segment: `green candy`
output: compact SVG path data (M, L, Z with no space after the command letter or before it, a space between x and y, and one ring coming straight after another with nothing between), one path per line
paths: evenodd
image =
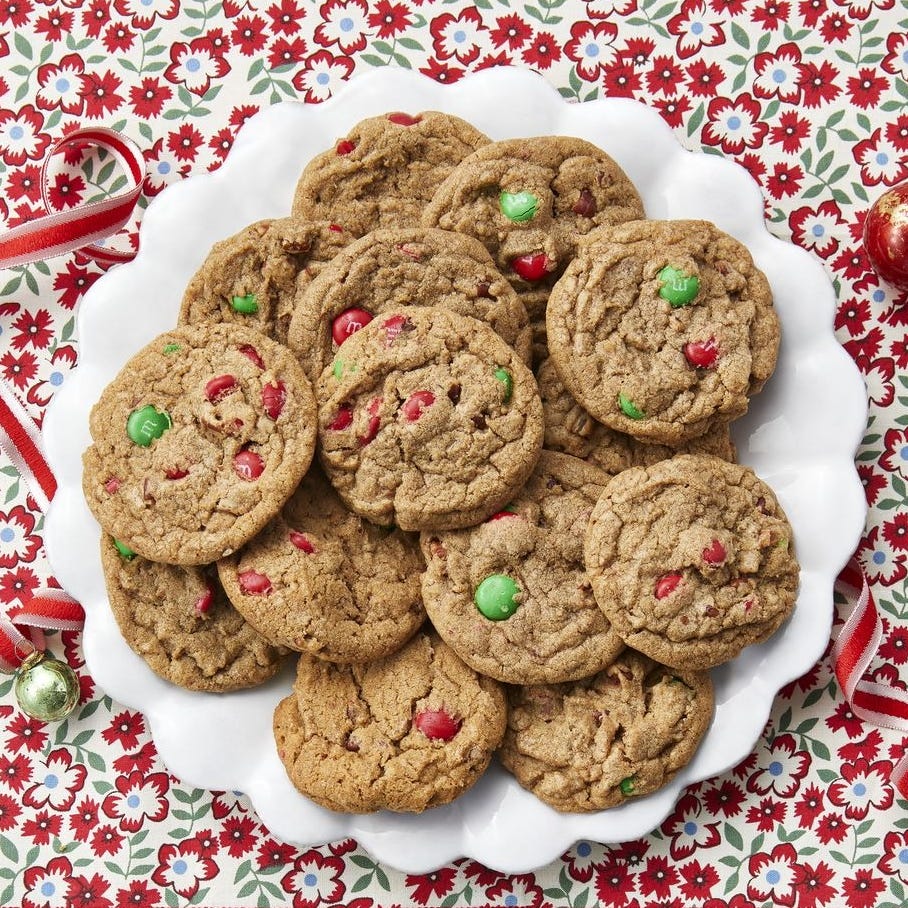
M136 553L123 543L116 539L113 539L113 544L115 548L122 557L127 560L132 560L136 555Z
M682 307L692 302L699 292L700 286L699 279L693 275L688 275L684 272L671 266L666 266L659 273L658 277L663 283L659 291L659 295L670 303L672 308Z
M172 343L164 346L163 351L164 354L171 354L180 350L181 346L178 344Z
M623 795L630 796L634 794L635 790L635 781L634 777L628 777L621 780L620 785L620 789Z
M244 315L257 313L259 308L255 294L250 294L243 296L233 296L231 302L232 308L237 312Z
M619 393L618 398L618 404L623 413L630 418L636 420L644 418L645 413L636 406L627 395L623 393Z
M127 421L126 430L129 437L133 442L143 447L148 447L156 439L161 437L165 431L171 427L171 419L166 412L159 411L152 405L147 405L131 412Z
M343 361L340 357L336 357L333 363L332 369L332 373L335 379L340 380L342 376L343 372L344 365Z
M506 404L510 402L513 391L513 380L511 374L505 369L500 367L495 369L494 377L504 385L505 392L503 402Z
M504 575L491 575L483 580L476 589L474 596L475 605L484 616L494 621L504 620L508 618L516 611L518 604L514 600L520 589L511 577Z
M527 191L512 193L502 191L499 197L500 211L510 220L516 222L525 222L531 220L537 212L539 207L539 200L534 194Z

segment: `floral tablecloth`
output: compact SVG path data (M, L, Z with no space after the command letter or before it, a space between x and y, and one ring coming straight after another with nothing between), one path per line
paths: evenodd
M477 69L508 64L535 69L574 102L611 95L635 98L658 110L686 147L716 152L743 164L762 186L770 230L816 254L832 277L838 296L836 333L865 376L871 404L869 425L857 461L870 510L859 558L883 617L884 641L869 674L903 689L908 658L908 331L908 299L878 282L861 247L862 222L870 201L888 186L908 178L908 17L900 0L428 0L0 0L0 217L11 227L41 213L40 167L52 142L79 124L107 125L140 143L147 161L146 200L180 178L219 167L242 123L258 109L285 99L324 101L355 71L395 64L450 83ZM50 725L27 718L14 703L11 678L0 678L0 905L34 908L265 905L556 905L675 906L903 906L908 898L908 809L888 780L908 737L861 723L839 692L827 655L807 674L783 690L753 754L725 775L688 788L666 822L644 839L609 848L585 841L537 872L508 877L467 859L425 875L408 875L377 864L349 839L302 851L274 839L242 796L187 788L161 765L143 716L109 700L85 671L77 632L50 636L50 647L80 672L82 702L69 719ZM74 312L103 268L78 253L8 270L0 276L0 373L36 420L79 360ZM42 546L42 517L11 463L0 460L0 608L13 611L50 577ZM48 202L54 211L118 190L115 167L63 161L53 170Z

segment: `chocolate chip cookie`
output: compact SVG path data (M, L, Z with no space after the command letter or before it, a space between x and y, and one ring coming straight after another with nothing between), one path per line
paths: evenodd
M502 273L513 283L532 318L542 314L549 291L575 252L579 237L598 227L644 217L644 210L637 190L619 165L603 150L584 140L560 135L498 141L484 146L463 160L437 189L423 216L422 224L473 235L486 246Z
M793 553L791 526L771 489L748 468L705 455L680 455L649 466L629 469L610 480L593 513L585 538L585 561L597 601L619 635L632 647L667 665L682 669L704 669L735 658L746 646L769 639L794 609L800 568Z
M542 409L534 377L515 352L486 324L439 307L401 307L372 320L348 339L316 385L319 413L319 455L329 479L349 509L373 522L409 530L449 529L476 524L502 508L532 472L541 449L543 433Z
M310 384L291 351L256 331L231 324L181 327L161 335L133 356L105 389L90 413L91 446L83 454L83 490L89 507L103 529L145 558L175 564L210 564L246 543L276 514L306 473L315 449L316 411Z
M331 149L315 156L304 168L295 191L292 214L306 219L337 221L357 238L378 227L418 226L424 208L438 185L462 159L488 142L488 138L467 122L455 116L435 111L425 111L416 115L394 112L361 121Z
M749 397L758 392L775 367L780 331L769 284L745 246L707 221L672 221L639 221L602 229L586 238L577 256L553 289L547 311L548 347L555 366L568 391L601 423L646 441L675 445L703 434L718 420L730 421L747 411Z
M508 727L500 753L502 763L526 789L557 810L567 812L589 812L613 807L663 787L691 760L711 722L714 696L709 675L705 672L677 673L628 648L608 667L592 677L566 684L510 688Z
M416 228L375 230L349 246L330 263L299 298L290 328L288 345L296 352L309 377L315 381L350 335L377 316L402 305L439 305L486 322L528 362L531 333L527 313L512 287L498 271L484 247L473 238L436 229Z
M611 661L624 646L597 605L583 563L583 538L585 527L608 477L596 468L571 456L544 451L525 487L503 509L475 528L435 534L423 533L421 541L428 568L423 576L423 596L427 611L438 633L468 664L485 675L513 684L536 684L570 680L593 674Z
M288 328L297 298L328 261L353 238L339 225L324 221L311 222L289 217L255 222L232 236L215 244L185 290L179 317L179 324L227 322L254 328L282 343L286 343Z
M382 809L415 812L448 803L470 788L485 770L501 740L506 725L506 699L501 685L476 673L434 634L418 633L404 649L385 659L362 665L342 666L300 655L294 692L279 704L273 717L278 753L293 784L305 795L330 810L367 813Z
M279 668L286 651L273 645L256 632L232 606L221 588L214 567L183 567L152 562L140 557L112 537L102 535L101 562L112 612L127 644L161 677L181 687L196 691L225 692L258 685L272 677Z
M399 649L419 628L425 618L419 585L423 563L416 540L399 530L388 531L372 525L346 510L320 470L314 466L284 507L280 515L240 551L217 563L219 577L232 603L268 640L333 662L362 662L384 657Z
M683 443L677 448L656 444L647 444L599 423L574 399L563 385L551 360L547 359L536 371L545 420L544 448L569 454L582 459L613 475L632 466L646 466L680 453L699 453L710 454L735 462L736 452L727 423L718 422L702 436Z

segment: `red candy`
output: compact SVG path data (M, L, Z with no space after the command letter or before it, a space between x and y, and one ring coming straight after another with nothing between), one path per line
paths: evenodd
M118 477L112 476L106 481L104 486L106 491L111 494L113 494L117 492L120 486L121 482Z
M679 585L682 579L682 575L677 573L668 573L657 579L654 590L654 595L656 599L661 599L666 597L672 593Z
M415 715L413 722L415 727L431 740L449 741L455 737L462 727L462 720L453 718L443 709L425 709Z
M291 530L289 534L289 539L294 546L307 554L311 554L315 552L315 548L307 536L303 533L293 530Z
M238 383L234 376L228 374L214 377L208 381L205 387L205 394L208 401L214 404L220 402L225 397L238 389Z
M702 559L708 564L715 565L723 563L727 556L726 549L718 539L713 539L710 545L702 551Z
M589 190L585 188L581 190L578 200L572 207L572 211L577 214L584 217L590 217L597 212L596 200Z
M497 512L489 517L486 522L494 521L506 518L519 517L519 515L515 512L507 510L504 510Z
M332 322L332 336L335 344L340 347L347 338L372 321L373 315L366 310L358 308L349 308L338 315Z
M417 116L415 117L403 112L392 112L387 115L388 120L398 125L405 126L412 126L420 122L421 117Z
M258 368L263 369L265 368L264 363L255 347L245 344L238 347L238 351L252 361Z
M272 420L276 420L282 412L286 399L286 389L283 382L278 381L264 386L262 390L262 406L265 412Z
M197 615L202 615L208 612L213 602L214 595L214 591L211 586L207 586L205 590L196 600L194 604L194 610Z
M251 570L242 572L238 574L238 581L242 592L248 595L267 595L271 593L272 589L272 585L270 580L266 575Z
M333 421L328 426L328 430L339 431L347 428L351 425L353 418L353 409L348 405L344 405L338 411Z
M512 259L510 264L513 271L526 281L535 282L544 279L549 273L547 268L549 261L544 252L521 255Z
M389 346L403 331L412 329L412 325L406 317L402 315L394 315L385 320L382 326L386 334L386 342Z
M264 471L264 462L260 455L247 448L243 448L234 456L233 465L235 473L242 479L246 481L252 481L260 477Z
M188 469L174 467L169 469L165 470L165 475L168 480L177 480L183 478L188 475L189 471Z
M360 436L358 440L361 446L367 446L376 436L380 427L381 419L377 414L382 402L382 398L375 398L368 404L367 411L370 417L365 434Z
M401 407L401 411L406 419L411 422L418 420L423 414L427 408L434 404L435 400L435 396L431 391L425 390L420 390L411 394L404 402Z
M350 154L356 147L355 143L348 140L341 140L336 147L336 155L343 156Z
M707 340L690 342L684 346L683 350L685 358L693 367L708 369L713 367L718 359L719 354L718 345L714 337L710 336Z
M340 225L331 223L333 224L329 224L329 230L340 233L343 232L343 228Z

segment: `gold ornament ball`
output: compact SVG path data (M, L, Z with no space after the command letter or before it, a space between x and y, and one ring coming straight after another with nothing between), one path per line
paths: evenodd
M15 697L21 709L30 717L44 721L55 721L63 718L71 713L79 701L80 689L78 677L68 664L41 652L35 652L25 659L16 676L14 687Z

